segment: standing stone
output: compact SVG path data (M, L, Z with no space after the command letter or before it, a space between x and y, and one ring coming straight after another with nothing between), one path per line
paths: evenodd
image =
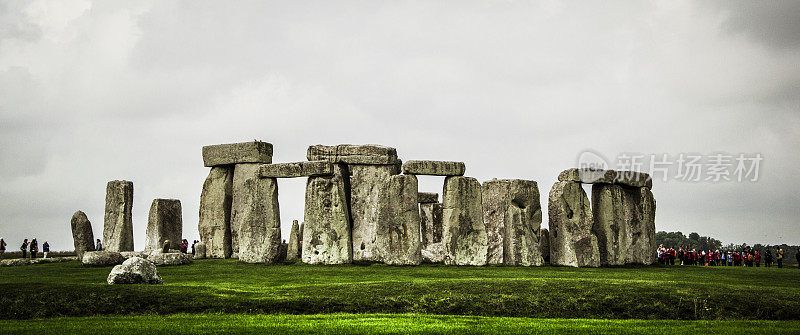
M233 174L233 166L219 166L212 168L204 183L200 201L199 220L198 230L202 241L205 245L207 252L206 256L210 258L230 258L232 253L231 244L231 227L230 223L231 213Z
M550 237L549 230L545 228L540 229L540 246L541 254L543 258L543 262L546 264L550 264Z
M500 180L494 179L484 183L482 187L482 198L484 218L487 226L488 246L488 263L509 265L538 266L543 263L540 247L539 231L541 224L542 216L538 186L535 181L523 180Z
M399 170L396 165L347 165L351 173L350 182L351 188L350 197L351 203L352 223L353 262L381 262L381 250L385 250L387 246L379 244L385 240L379 239L378 231L387 231L385 225L389 223L381 221L381 217L387 217L381 211L389 208L380 204L385 203L388 196L388 187L390 177L398 174Z
M379 216L378 247L378 256L382 262L392 265L419 265L421 261L420 218L418 199L418 179L413 175L395 175L388 178L387 197L381 197L377 203Z
M108 251L120 252L121 251L133 251L134 246L133 237L132 212L133 198L133 183L129 181L110 181L107 185L106 193L103 238L103 246Z
M548 209L550 230L550 258L551 264L556 265L579 267L596 267L600 265L599 253L597 239L592 232L593 218L588 197L581 186L581 183L569 181L558 181L550 191Z
M592 211L594 221L592 231L597 238L600 261L600 265L622 265L627 263L630 252L632 234L639 224L641 213L638 199L640 194L637 188L634 198L630 192L620 185L608 184L593 184L592 189Z
M78 211L74 213L71 219L71 227L73 238L75 251L79 259L82 259L85 251L94 251L95 247L93 231L90 222L84 212Z
M205 259L207 254L207 251L206 246L204 242L201 241L195 244L195 250L194 259Z
M458 265L485 265L487 261L488 239L483 217L481 203L481 185L476 179L467 177L454 176L445 178L443 198L443 235L442 242L446 251L445 264Z
M420 205L421 225L421 233L422 247L426 249L428 245L435 243L440 243L442 240L442 215L443 205L440 203L421 203Z
M301 244L299 232L299 224L297 220L293 220L289 238L286 261L290 262L294 262L301 258Z
M154 199L151 205L148 220L148 225L146 233L145 251L157 250L167 239L171 242L169 246L170 249L180 249L180 243L182 239L182 210L180 200L174 199Z
M630 249L632 253L628 258L628 263L633 263L649 265L655 263L657 259L655 232L656 234L655 223L656 202L650 188L643 187L639 189L640 194L640 206L642 214L639 229L631 234L632 240Z
M302 229L302 262L309 264L343 264L352 262L352 248L350 231L351 223L347 196L349 187L347 167L343 164L335 164L334 169L334 175L309 177L307 182L304 221Z
M281 243L277 180L273 178L259 178L259 172L260 164L237 164L234 169L232 206L231 213L231 225L232 247L234 251L238 247L239 261L247 263L272 263L277 261L279 249Z

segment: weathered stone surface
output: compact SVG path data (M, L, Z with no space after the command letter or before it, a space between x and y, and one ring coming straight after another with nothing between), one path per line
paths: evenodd
M202 150L204 165L209 167L245 163L254 163L271 164L273 149L272 144L264 142L254 141L249 142L204 146Z
M487 263L492 264L497 264L531 266L538 266L544 263L540 251L540 235L539 231L542 219L542 214L538 186L535 181L523 180L500 180L494 179L483 183L482 188L482 199L484 219L487 226L488 248Z
M137 257L133 257L125 261L120 265L115 266L110 273L107 279L107 284L163 284L163 281L158 272L155 265L151 262L145 259Z
M192 263L192 258L190 254L186 254L179 252L169 252L165 253L161 251L157 250L149 253L147 259L157 266L165 266L186 265Z
M488 239L485 225L483 221L481 198L481 185L475 178L454 176L445 178L443 198L443 236L442 240L445 250L445 263L457 265L485 265L487 261Z
M442 240L442 215L443 205L440 203L420 203L421 229L421 233L422 247L425 248L429 245L436 243L440 243Z
M286 243L280 243L278 247L278 251L277 255L275 259L275 262L281 263L286 261L288 252L288 244Z
M134 247L132 217L133 193L133 183L129 181L110 181L107 185L105 203L105 208L103 238L103 247L109 251L132 251Z
M136 252L138 251L127 251L125 252L120 252L121 256L126 260L134 257L147 258L149 254L149 252L142 251Z
M287 178L304 177L333 175L333 164L327 161L311 161L309 162L279 163L275 164L267 164L261 165L259 174L263 178Z
M288 243L286 261L290 262L294 262L301 258L301 250L300 231L299 224L297 220L293 220Z
M201 242L199 242L195 244L195 250L194 259L205 259L207 256L207 249L205 243Z
M302 262L310 264L343 264L352 262L352 248L350 231L351 223L347 196L349 187L347 167L343 164L335 164L334 169L334 175L309 177L306 186L306 197L304 219L304 224L302 228Z
M543 259L544 264L550 264L550 237L549 230L543 227L540 232L540 248Z
M109 266L116 265L120 264L124 262L124 257L118 252L109 251L103 250L105 251L89 251L85 252L83 257L81 260L84 266Z
M348 165L351 174L350 181L351 190L350 194L352 221L352 240L353 262L381 262L381 250L385 250L386 246L379 244L385 240L379 240L378 231L387 231L386 222L381 222L381 218L387 215L381 212L390 208L380 204L385 204L388 196L388 188L390 176L400 173L396 165Z
M276 262L281 241L280 226L280 217L278 199L278 187L276 178L259 178L260 164L237 164L234 169L231 220L232 249L235 253L238 248L239 261L247 263L271 263Z
M395 148L378 145L355 145L343 144L334 146L316 145L308 147L307 158L310 161L324 160L336 163L357 164L378 165L400 165Z
M423 192L419 192L418 197L418 202L422 204L423 203L437 203L438 201L438 194L436 193Z
M572 168L561 172L558 177L558 181L571 181L589 184L616 184L633 187L643 187L652 188L652 179L647 173L630 171L624 171L606 170L583 168Z
M580 183L569 181L559 181L554 185L549 194L548 212L549 216L550 238L550 264L557 265L579 267L596 267L600 265L600 260L597 239L592 232L593 218L588 198Z
M182 238L182 210L180 200L174 199L154 199L151 205L148 220L148 224L146 234L145 250L157 250L162 247L164 241L170 241L169 248L175 249L179 249Z
M198 231L203 242L207 250L206 256L210 258L230 258L232 253L231 240L231 225L230 223L231 211L234 168L221 166L212 168L204 183L200 203Z
M76 211L71 219L71 229L73 237L74 247L76 254L79 258L83 257L84 252L89 251L95 251L95 242L91 223L83 211Z
M420 216L418 200L418 179L413 175L395 175L388 178L387 196L380 198L378 202L379 224L377 249L380 261L392 265L417 265L421 263Z
M446 176L463 176L465 172L465 164L462 162L438 161L433 161L413 160L404 163L402 169L404 174L423 175Z
M68 256L70 257L50 257L46 258L26 259L14 259L0 260L0 267L13 266L21 266L39 264L54 263L58 263L70 261L74 261L81 260L77 257Z
M636 188L617 185L597 184L592 186L592 208L594 219L593 233L597 236L601 262L602 265L645 264L650 264L654 261L655 249L655 242L654 238L655 230L651 208L655 207L650 190L646 188Z
M445 248L443 243L439 242L427 245L421 252L423 262L428 263L444 263L446 259L446 253Z

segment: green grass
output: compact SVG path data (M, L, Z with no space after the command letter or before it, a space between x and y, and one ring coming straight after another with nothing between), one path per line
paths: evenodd
M800 320L800 269L732 268L659 267L582 269L555 267L451 267L441 266L395 267L378 265L366 266L258 265L241 264L233 260L202 260L188 266L158 268L166 284L161 286L125 285L106 285L105 280L111 268L86 268L75 262L0 268L0 319L22 319L72 316L163 315L184 313L281 314L373 313L490 316L546 318L709 320Z
M340 334L380 333L393 334L505 334L520 333L524 334L545 333L574 334L596 333L633 334L645 333L694 334L747 334L758 333L781 334L800 334L800 321L703 321L547 319L513 318L505 317L443 316L400 314L338 314L316 315L209 315L205 314L191 315L182 314L167 316L92 317L85 318L58 318L17 321L0 321L0 329L5 333L71 333L104 334L179 333L193 334L216 333Z

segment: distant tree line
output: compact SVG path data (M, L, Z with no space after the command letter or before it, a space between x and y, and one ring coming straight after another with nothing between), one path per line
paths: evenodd
M687 236L680 232L670 232L660 231L656 233L656 245L662 245L666 248L674 248L676 250L682 246L690 249L705 250L744 251L749 245L746 243L739 245L731 243L723 246L722 242L709 236L700 236L697 232L692 232ZM784 253L784 264L797 264L795 255L799 246L791 246L786 244L778 245L768 245L757 244L749 246L763 255L768 247L775 256L775 250L779 247L783 249Z

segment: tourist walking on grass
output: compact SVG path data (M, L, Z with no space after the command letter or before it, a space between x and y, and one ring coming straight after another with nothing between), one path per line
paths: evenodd
M764 256L765 260L765 267L771 267L771 266L773 262L773 257L770 249L768 248L766 248Z
M34 238L33 238L30 243L30 245L31 259L35 259L37 255L38 251L38 243L36 239Z
M96 243L96 247L95 250L98 251L102 251L103 249L103 247L100 239L97 239Z
M3 238L0 238L0 258L1 260L4 254L6 249L6 245L7 245Z
M755 267L760 267L761 255L758 251L755 251L754 258L755 263Z
M183 239L181 243L180 248L181 253L182 253L186 254L188 250L188 241L185 239Z
M23 243L20 248L20 249L22 253L22 259L27 258L27 256L28 244L29 244L27 239L24 239Z
M784 254L783 250L779 247L778 248L776 251L776 260L778 268L782 268L783 258L783 254Z
M45 241L42 246L43 252L43 258L47 258L50 251L50 246L48 242L49 241Z

